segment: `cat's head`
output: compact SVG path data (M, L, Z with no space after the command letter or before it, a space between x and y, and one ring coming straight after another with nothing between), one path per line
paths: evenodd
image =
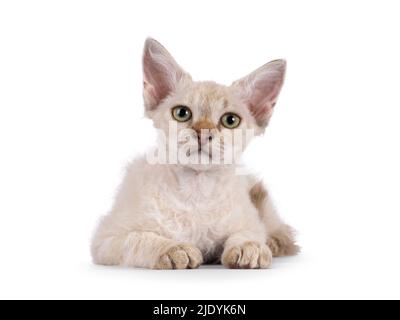
M144 87L144 96L146 115L152 119L156 128L160 129L166 136L165 142L167 149L177 148L178 157L172 160L199 170L206 170L217 165L229 164L229 161L237 159L244 150L252 134L257 135L262 133L268 124L284 80L286 65L285 60L275 60L264 65L248 75L234 82L229 87L212 82L201 82L193 81L190 75L180 67L174 59L162 45L153 39L146 39L143 57ZM233 154L233 158L229 157L229 153Z

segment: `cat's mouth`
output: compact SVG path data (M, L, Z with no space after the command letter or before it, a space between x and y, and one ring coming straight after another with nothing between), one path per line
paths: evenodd
M213 155L209 152L208 148L206 148L199 146L198 148L194 149L188 149L186 152L186 156L189 157L195 155L197 155L199 157L203 156L207 156L210 160L212 156Z

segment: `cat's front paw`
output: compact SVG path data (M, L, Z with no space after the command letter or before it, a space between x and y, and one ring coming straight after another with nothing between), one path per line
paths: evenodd
M165 253L160 256L153 269L193 269L197 268L202 264L203 260L202 254L199 249L189 244L181 244L171 248Z
M247 242L242 245L226 248L222 256L222 262L224 266L229 268L236 269L264 269L269 267L272 261L272 254L270 249L266 245L255 242Z

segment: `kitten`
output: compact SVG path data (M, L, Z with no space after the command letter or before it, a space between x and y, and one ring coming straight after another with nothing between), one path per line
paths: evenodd
M249 141L239 135L229 140L229 133L252 130L257 135L262 134L269 121L284 79L286 64L284 60L276 60L264 65L252 73L227 87L213 82L194 82L189 74L184 71L161 44L152 39L146 39L143 57L145 113L153 120L155 127L167 136L175 129L178 135L176 144L177 152L185 157L162 163L150 163L147 157L137 158L128 168L111 212L101 220L93 238L91 249L94 263L105 265L120 265L158 269L176 269L197 268L203 263L220 263L229 268L266 268L270 266L273 256L295 255L299 248L295 243L292 229L282 221L276 212L262 183L252 176L238 174L236 162L225 161L225 150L233 151L234 155L239 156ZM170 154L173 149L172 139L164 139L166 146L165 153Z

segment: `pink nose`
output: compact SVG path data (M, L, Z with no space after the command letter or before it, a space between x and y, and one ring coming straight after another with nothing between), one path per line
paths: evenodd
M206 118L200 120L193 124L192 128L197 134L198 141L199 145L203 145L209 142L213 139L213 134L212 130L215 130L215 126L212 122L212 121Z

